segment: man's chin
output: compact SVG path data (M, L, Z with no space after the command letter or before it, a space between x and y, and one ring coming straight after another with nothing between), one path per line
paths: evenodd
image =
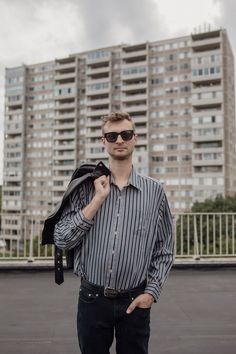
M114 159L112 160L117 160L121 161L124 160L128 160L132 154L127 154L127 153L125 154L113 154L110 156Z

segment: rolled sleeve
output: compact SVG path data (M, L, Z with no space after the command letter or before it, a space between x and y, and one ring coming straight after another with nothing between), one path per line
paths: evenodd
M87 219L84 215L81 209L75 214L74 218L74 222L75 226L79 227L85 231L85 232L89 230L94 223L94 221L92 220Z
M55 226L54 233L54 241L57 246L61 249L71 249L77 246L79 246L82 241L83 237L87 234L94 223L93 220L88 220L83 214L82 210L84 206L83 194L77 189L74 194L70 198L68 204L63 211L62 215L59 221Z

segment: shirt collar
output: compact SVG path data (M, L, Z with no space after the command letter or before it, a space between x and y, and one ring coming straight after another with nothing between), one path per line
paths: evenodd
M132 169L132 170L128 180L127 186L130 185L131 185L136 188L136 189L141 190L141 187L138 174L137 173L134 168L133 166ZM115 180L113 175L111 173L111 184L112 182L115 186Z

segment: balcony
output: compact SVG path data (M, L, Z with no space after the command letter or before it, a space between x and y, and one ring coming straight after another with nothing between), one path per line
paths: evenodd
M137 148L139 146L148 145L148 140L144 138L141 138L139 137L136 144Z
M105 109L89 110L87 110L87 117L102 116L107 115L109 113L109 109L107 108Z
M22 180L22 176L20 175L13 174L15 173L13 171L12 174L4 175L3 179L5 180L3 181L10 182L21 182Z
M101 78L97 78L95 79L91 78L87 79L86 84L86 85L101 84L105 84L105 83L109 84L111 80L109 77L99 77Z
M56 74L58 73L72 71L74 68L75 70L76 65L75 61L71 62L71 61L67 62L56 62L55 69Z
M97 119L88 119L86 125L86 127L90 128L91 126L91 128L94 127L99 127L97 128L101 129L101 121L100 117L97 121Z
M110 67L108 64L107 66L97 67L88 67L87 71L86 69L86 74L90 76L99 74L106 73L110 71Z
M63 132L65 133L55 134L53 137L54 142L56 140L75 140L76 136L76 135L74 131L70 133Z
M104 98L91 100L88 99L87 101L87 105L88 107L95 106L108 105L110 103L110 99L107 97L108 98Z
M73 171L76 168L75 163L73 163L69 165L54 165L53 167L53 171L69 171ZM72 174L72 172L71 172L71 176ZM59 201L61 200L60 198ZM64 190L65 192L65 189Z
M208 133L204 135L200 135L193 132L192 137L192 142L197 142L214 141L220 141L224 139L223 131L216 134L212 133ZM200 150L199 148L198 150ZM214 150L215 152L215 149Z
M67 151L71 150L70 151L75 149L75 140L68 140L64 141L60 140L59 142L57 139L56 143L60 142L60 144L54 144L53 147L54 152L56 150L60 151L59 150Z
M147 127L144 127L140 128L137 126L135 130L135 133L140 134L147 134L148 132L147 131Z
M146 78L148 74L147 71L145 71L143 72L134 73L126 74L122 73L121 78L122 80L137 79L142 78Z
M125 49L127 50L127 48L124 48L124 50L122 52L122 59L127 59L132 58L136 59L134 58L144 57L148 55L148 53L147 49L137 50L139 49L131 51L125 51Z
M92 96L97 95L95 96L102 94L109 94L110 90L110 89L109 85L108 87L95 89L87 88L86 93L87 96Z
M76 106L75 102L70 102L70 103L68 102L62 103L57 102L55 106L55 110L58 111L70 109L71 110L76 108Z
M69 151L69 152L64 153L60 155L55 155L53 156L54 164L56 160L57 161L60 162L58 161L71 160L71 159L75 160L75 152L73 151L74 152Z
M132 119L133 119L135 123L146 123L148 120L146 116L138 116L132 115Z
M142 82L138 83L134 82L135 83L129 83L131 84L125 83L124 82L121 88L121 91L133 91L143 89L147 89L147 82Z
M192 48L194 52L206 51L210 51L215 50L220 48L221 42L221 38L219 37L215 37L217 38L208 38L197 40L192 41Z
M71 83L72 82L76 81L75 80L76 74L75 72L66 73L68 72L64 73L56 73L55 77L55 81L63 81L61 82L65 81L71 80ZM75 79L73 80L70 79ZM57 84L58 86L58 83Z
M64 193L64 192L66 189L68 185L69 180L68 182L67 180L63 186L53 186L52 189L53 192L60 192Z
M208 82L220 80L222 79L222 73L217 73L213 75L196 75L195 77L193 74L191 78L192 82L192 83L199 82Z
M195 86L192 87L191 91L192 95L193 95L197 93L202 93L200 94L207 92L223 92L223 87L220 83L219 85L219 81L217 81L213 84L215 85L211 85L212 82L208 83L210 84L205 83L205 85L200 83Z
M223 103L223 97L217 97L215 98L208 98L196 99L192 98L192 106L195 107L200 107L202 106L211 107L212 105L213 109L215 105L219 105Z
M107 158L107 154L104 152L94 153L86 152L85 155L86 159L89 159L95 161L93 160L103 159ZM92 146L101 146L99 145L97 143Z
M123 104L123 105L122 109L127 112L130 113L143 112L147 111L147 106L146 104L140 105L133 105L127 106Z
M75 122L71 123L64 123L64 122L61 124L55 124L53 128L55 133L55 131L70 129L73 129L75 132Z
M102 134L101 129L100 127L99 129L98 129L95 131L87 131L86 135L86 139L87 138L97 137L100 138Z
M144 59L140 61L126 62L123 63L121 69L130 68L139 66L143 66L147 67L148 63L145 57Z
M12 102L6 102L6 106L12 109L13 107L16 111L16 109L22 109L24 102L23 98L20 100L19 100Z
M71 110L69 110L69 112L60 113L57 111L54 117L54 120L66 120L75 119L75 112L71 112ZM64 111L63 108L62 111ZM74 104L73 105L74 107Z
M104 63L109 63L111 59L111 53L107 54L109 55L99 57L87 58L87 63L88 65L92 65Z
M218 158L212 159L208 159L203 157L201 160L194 158L194 156L193 155L192 164L194 166L214 166L223 165L224 163L224 158L223 156Z
M147 99L147 95L146 93L144 94L134 94L126 95L122 96L122 102L137 102L141 100L145 100Z

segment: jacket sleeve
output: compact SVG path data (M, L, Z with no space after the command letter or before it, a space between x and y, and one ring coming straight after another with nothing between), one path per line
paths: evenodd
M69 201L66 205L59 221L55 226L54 233L54 242L58 248L63 249L71 249L80 244L83 238L93 225L93 220L89 220L84 217L82 210L85 206L85 199L82 186L80 184L77 189L69 196Z
M173 229L173 224L172 217L167 200L165 194L161 204L160 211L160 217L156 227L155 234L156 239L151 259L151 262L148 271L148 280L145 292L151 294L154 298L156 302L159 299L161 291L163 287L168 275L171 268L174 262L174 250L175 246Z

